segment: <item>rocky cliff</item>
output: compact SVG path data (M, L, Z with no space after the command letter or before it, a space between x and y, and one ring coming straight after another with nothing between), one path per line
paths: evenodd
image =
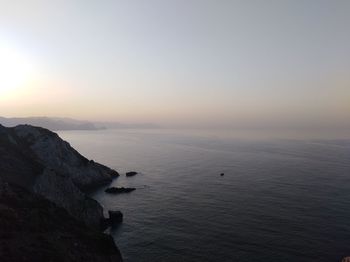
M64 141L55 133L43 128L26 125L21 125L11 128L7 128L0 125L0 175L4 180L23 187L30 191L38 194L53 202L58 206L67 210L69 214L82 221L88 226L97 228L103 215L102 207L94 200L88 197L85 193L89 190L104 184L111 182L112 178L118 176L117 172L103 165L97 163L84 157L71 147L68 143Z
M99 231L101 221L103 221L103 210L98 202L88 197L86 192L103 184L111 182L112 178L118 176L117 172L105 166L85 158L64 141L55 133L43 128L26 125L21 125L11 128L7 128L0 125L0 261L122 261L121 256L111 237Z

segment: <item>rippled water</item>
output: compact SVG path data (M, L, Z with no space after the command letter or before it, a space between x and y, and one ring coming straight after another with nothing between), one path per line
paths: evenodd
M93 195L107 209L121 210L124 214L124 223L112 232L126 262L151 261L287 261L339 261L344 255L350 255L350 140L314 140L252 139L191 132L164 130L104 130L102 131L67 131L58 133L84 155L114 168L121 173L132 170L138 171L142 174L127 178L123 175L113 182L113 186L127 186L136 187L137 191L127 194L107 195L102 190ZM219 176L223 171L226 176Z

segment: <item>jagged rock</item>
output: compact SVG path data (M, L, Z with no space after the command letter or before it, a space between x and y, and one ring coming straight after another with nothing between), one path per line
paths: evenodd
M68 210L70 214L77 218L78 220L83 221L88 225L94 227L98 227L100 219L103 217L103 209L99 203L95 200L86 196L83 192L76 187L72 180L64 176L57 175L54 171L50 171L45 169L42 175L38 177L34 186L33 189L34 192L44 196L58 205Z
M115 245L112 237L103 233L88 227L83 224L70 215L63 209L39 195L30 192L19 186L3 182L0 177L0 260L3 262L20 262L29 261L44 262L48 261L57 262L62 261L93 262L122 261L120 253L118 249Z
M129 171L131 172L126 172L126 176L131 177L129 176L133 176L137 174L138 174L138 173L134 171Z
M132 188L118 187L110 187L105 190L106 193L116 194L121 193L128 193L132 191L136 190L136 188Z

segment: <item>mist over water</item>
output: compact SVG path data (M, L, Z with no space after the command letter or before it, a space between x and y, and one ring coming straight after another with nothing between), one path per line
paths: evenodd
M129 194L107 195L101 190L93 195L106 209L121 210L124 214L124 222L120 227L110 230L126 261L326 261L339 261L342 257L350 254L350 213L348 209L350 202L350 139L290 139L250 136L246 133L240 135L227 132L209 132L169 130L104 130L102 131L69 131L59 132L60 136L68 141L80 152L90 158L117 169L122 175L113 182L113 186L124 186L137 187L136 191ZM124 172L134 170L141 174L126 179ZM219 176L223 171L226 176Z
M220 1L202 0L180 1L138 0L132 1L75 1L52 0L48 1L1 1L0 6L0 67L0 115L8 117L42 116L138 123L150 122L168 126L183 125L201 125L216 126L230 123L232 127L292 127L347 127L349 131L350 98L349 55L350 51L349 16L350 2L342 0L278 1Z

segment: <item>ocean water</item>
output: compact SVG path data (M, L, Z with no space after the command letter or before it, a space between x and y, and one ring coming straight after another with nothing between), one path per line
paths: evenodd
M107 209L120 210L124 213L124 224L110 230L126 262L177 261L250 261L274 261L278 262L295 261L340 261L343 256L350 256L350 140L277 139L240 136L226 131L225 135L207 132L170 130L122 130L83 131L67 131L58 134L89 159L93 159L109 166L120 172L121 176L113 181L112 186L136 187L138 189L128 194L110 195L103 192L103 188L92 195ZM125 172L133 170L141 173L133 177L125 177Z

